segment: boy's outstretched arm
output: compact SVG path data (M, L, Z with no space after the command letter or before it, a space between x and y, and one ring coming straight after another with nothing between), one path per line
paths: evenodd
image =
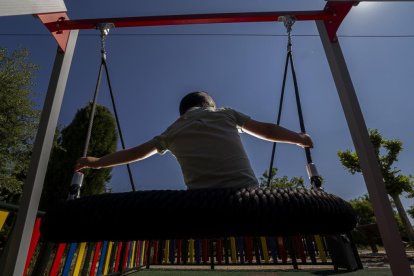
M147 142L135 147L106 155L100 158L94 157L83 157L77 160L75 167L75 171L78 171L84 168L93 168L97 169L130 163L136 161L142 160L155 154L158 150L149 142Z
M297 133L282 127L275 124L262 122L251 119L247 120L242 127L243 131L249 134L264 140L275 142L278 142L295 144L301 147L306 147L313 148L313 142L311 138L308 134L302 133Z

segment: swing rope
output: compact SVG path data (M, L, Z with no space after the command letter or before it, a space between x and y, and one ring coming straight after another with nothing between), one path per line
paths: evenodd
M97 29L101 30L100 31L101 45L101 61L99 69L97 81L93 98L91 111L88 126L87 134L83 151L82 157L86 157L87 155L91 137L92 133L93 123L96 111L97 101L101 83L103 69L105 69L106 77L107 82L110 93L111 100L116 122L119 135L121 141L122 149L126 149L118 114L113 93L113 91L110 79L106 56L106 46L105 48L106 37L108 36L110 29L115 26L111 23L102 23L97 25ZM73 177L72 182L69 193L68 200L71 200L80 197L80 189L82 185L84 175L80 172L76 172ZM127 169L131 187L132 191L136 191L131 169L129 164L127 164Z
M122 148L124 151L126 148L123 136L123 132L122 132L119 118L116 106L115 101L114 95L110 79L109 71L106 59L106 52L105 43L106 37L109 33L109 29L113 27L113 24L107 23L106 23L102 26L97 25L99 26L98 27L101 31L101 48L102 58L101 63L104 67L105 68L106 76L107 81L111 99L111 101L115 117L118 130ZM131 187L132 191L136 191L131 169L129 164L127 164L127 169Z
M291 36L292 29L295 19L293 16L283 16L281 19L283 22L288 34L288 38L286 59L285 63L281 94L277 119L277 125L280 125L281 116L286 83L288 67L290 63L290 65L294 88L296 103L298 114L299 119L300 129L302 133L306 133L303 114L302 109L298 85L293 59L292 50L292 34ZM320 188L322 183L321 179L317 172L316 168L312 160L311 152L309 148L304 148L307 161L307 171L310 178L311 184L313 188ZM268 177L267 182L267 187L270 187L270 183L273 176L272 173L276 149L276 143L273 143L271 158Z

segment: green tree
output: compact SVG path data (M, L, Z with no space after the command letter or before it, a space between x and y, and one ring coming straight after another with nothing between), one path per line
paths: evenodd
M376 224L376 219L373 208L372 203L367 194L349 201L356 213L357 221L357 228L353 232L354 241L358 244L362 244L364 245L369 244L374 252L378 252L377 251L375 243L382 241L376 239L379 238L379 231ZM394 210L394 218L395 218L400 232L404 234L404 227L402 222L398 214ZM405 234L403 238L406 238Z
M412 206L410 206L410 207L407 211L409 215L410 215L413 220L414 218L414 205ZM414 198L414 191L412 191L408 196L408 198Z
M387 192L390 196L395 206L411 244L414 244L414 231L403 206L399 197L404 193L412 194L414 187L413 177L402 175L399 170L393 167L394 162L398 161L398 156L402 149L402 142L398 140L390 140L386 139L379 133L377 129L374 129L369 131L370 138L375 150L383 177ZM361 168L357 154L348 149L344 151L339 151L338 155L343 166L352 174L361 173Z
M414 219L414 206L412 206L408 209L410 210L407 210L407 211L411 217L412 218Z
M357 216L357 226L359 226L369 224L376 223L376 219L374 213L373 207L368 195L364 195L364 196L349 201L349 202L355 211Z
M4 201L12 203L18 203L22 190L23 182L26 177L32 148L32 144L37 128L39 113L33 100L33 93L31 90L34 85L32 81L34 74L38 68L35 64L31 63L29 59L29 51L25 49L19 49L10 54L5 48L0 48L0 201Z
M376 225L376 220L372 204L367 194L358 198L350 200L349 202L355 211L357 220L357 227L352 231L352 235L355 243L359 245L370 245L372 252L378 252L377 244L378 242L378 229Z
M272 168L272 175L270 183L270 187L273 188L304 188L304 179L301 177L293 177L290 179L286 176L281 177L277 177L277 173L278 169L276 168ZM260 178L259 177L260 186L263 187L267 186L269 174L267 170L266 170Z
M41 202L41 208L46 210L58 202L66 200L68 195L72 177L74 172L73 170L76 160L82 156L86 138L91 109L91 104L86 107L78 110L71 124L55 135L55 141L48 167ZM117 134L115 121L110 111L105 107L97 105L92 131L91 139L89 144L88 155L95 156L102 156L116 151L117 145ZM81 189L81 196L96 194L102 193L106 191L106 184L111 178L111 168L97 170L84 170L85 175L83 185Z

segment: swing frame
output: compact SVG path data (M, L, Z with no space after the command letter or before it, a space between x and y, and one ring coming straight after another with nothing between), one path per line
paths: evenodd
M341 23L353 6L361 1L333 0L328 0L322 11L268 12L205 14L161 16L70 20L65 11L45 14L37 14L37 16L56 40L58 47L34 145L27 178L25 182L19 210L15 226L6 248L4 264L0 269L0 275L23 275L26 260L49 158L53 142L53 138L59 115L78 35L80 29L95 29L98 23L113 23L117 28L126 27L221 23L252 22L267 22L278 21L279 16L288 15L294 15L297 21L308 20L315 21L334 81L355 148L360 160L362 172L375 212L381 236L390 262L392 273L396 275L412 275L412 274L394 218L381 173L356 94L336 33Z

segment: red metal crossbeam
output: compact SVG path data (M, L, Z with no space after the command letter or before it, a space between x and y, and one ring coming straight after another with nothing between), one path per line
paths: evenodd
M66 14L48 14L38 15L43 23L57 40L60 47L64 50L66 46L64 41L67 37L62 39L61 35L68 31L78 29L95 29L99 23L112 23L116 28L131 27L158 26L175 25L201 24L222 23L271 22L277 22L279 17L288 15L295 16L297 21L314 20L321 20L325 22L327 27L328 32L332 41L335 41L336 32L344 18L354 4L354 0L344 2L327 2L323 11L291 11L269 12L232 13L199 14L177 15L153 16L114 18L84 19L78 20L70 20Z
M291 15L295 16L297 20L333 20L334 18L333 14L329 11L297 12L288 11L286 12L266 12L244 13L230 13L208 14L171 15L161 16L130 17L122 18L103 18L95 19L73 20L65 20L56 24L51 23L48 27L54 31L81 29L95 29L97 24L102 23L113 23L116 28L125 27L160 26L171 25L201 24L222 23L260 22L273 22L278 21L279 17L285 15Z

